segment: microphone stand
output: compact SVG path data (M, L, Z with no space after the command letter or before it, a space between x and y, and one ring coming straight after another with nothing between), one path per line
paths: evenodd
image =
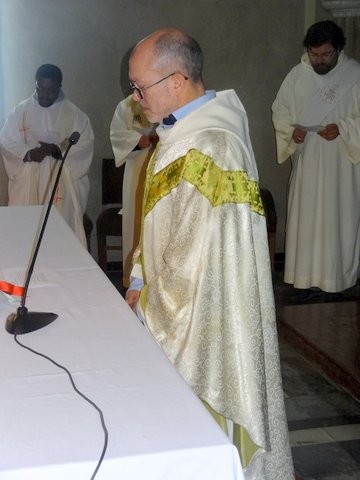
M42 328L53 322L58 316L57 314L48 312L29 312L25 305L29 285L32 274L48 219L59 181L64 163L71 146L78 142L80 135L78 132L73 132L69 138L69 142L66 150L61 160L54 185L41 228L38 239L26 277L23 294L21 299L21 303L16 312L9 315L6 320L5 329L11 334L25 334Z

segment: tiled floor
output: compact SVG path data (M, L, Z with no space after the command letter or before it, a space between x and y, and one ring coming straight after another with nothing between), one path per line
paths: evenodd
M360 310L358 301L360 289L360 284L345 293L342 298L337 296L323 295L310 302L299 304L295 290L282 282L282 271L274 273L274 287L277 309L280 349L284 392L294 464L299 480L360 480ZM121 275L119 271L111 270L108 276L118 288Z
M307 480L360 480L360 403L319 374L304 358L285 342L280 339L281 362L282 366L284 391L292 451L295 469L300 479Z
M359 366L360 344L360 311L358 302L359 294L359 285L347 292L340 298L329 295L323 295L311 302L301 304L296 299L296 291L282 282L282 272L276 272L274 276L274 285L277 310L284 392L293 457L295 468L300 480L360 480L360 370Z

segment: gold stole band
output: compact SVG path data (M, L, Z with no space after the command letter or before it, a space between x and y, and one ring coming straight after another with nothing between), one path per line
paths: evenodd
M260 194L260 189L257 181L250 180L246 172L241 170L233 171L222 170L211 158L195 149L191 149L183 156L179 158L157 173L153 176L153 170L156 157L156 151L153 157L148 170L144 200L144 217L148 214L156 204L156 203L169 194L172 190L178 186L181 180L185 180L194 185L203 196L207 198L210 203L213 207L229 203L248 203L252 211L260 215L265 215L265 213Z

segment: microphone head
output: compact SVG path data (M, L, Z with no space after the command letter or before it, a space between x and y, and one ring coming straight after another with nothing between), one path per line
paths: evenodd
M75 145L78 141L80 137L80 133L76 131L75 131L70 135L69 140L69 144L71 145Z

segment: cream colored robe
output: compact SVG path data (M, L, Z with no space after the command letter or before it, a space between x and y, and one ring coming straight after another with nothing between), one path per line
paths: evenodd
M337 66L326 75L317 75L309 63L308 55L304 54L300 64L293 68L284 81L273 104L273 120L276 132L278 162L281 163L291 156L293 166L289 186L285 255L285 282L293 284L298 288L318 287L327 292L335 292L344 290L354 285L358 277L360 245L360 67L358 63L341 53ZM314 132L308 132L303 144L297 145L291 138L295 123L305 126L324 125L336 123L341 134L334 141L326 141Z
M205 401L217 412L245 428L253 441L260 449L245 471L246 479L267 480L289 480L293 477L280 373L273 293L265 218L259 191L257 170L249 136L246 113L234 91L225 91L175 124L171 129L157 128L160 141L149 165L144 200L144 213L141 248L141 260L145 286L141 292L141 302L146 325L166 354L201 399ZM139 271L139 263L132 269L135 277Z
M123 282L124 286L128 286L133 254L135 249L138 244L140 235L141 212L141 208L146 167L153 148L147 148L133 151L140 139L142 135L148 135L155 132L156 125L150 123L144 115L138 102L132 101L132 94L118 104L113 117L110 128L110 138L115 158L116 167L121 167L126 161L123 184L123 196L122 219L122 236Z
M64 96L62 91L57 101L49 107L41 107L34 95L18 105L10 115L0 133L0 145L5 167L9 180L8 188L9 198L9 205L42 205L49 201L58 170L59 162L48 155L41 163L33 162L23 162L23 158L28 150L38 146L39 141L58 144L64 154L69 136L75 131L80 132L80 138L77 144L71 147L64 164L57 191L54 200L54 204L74 231L86 248L86 240L83 225L83 216L87 203L89 188L88 172L93 156L93 145L94 137L91 125L87 116L68 100Z

